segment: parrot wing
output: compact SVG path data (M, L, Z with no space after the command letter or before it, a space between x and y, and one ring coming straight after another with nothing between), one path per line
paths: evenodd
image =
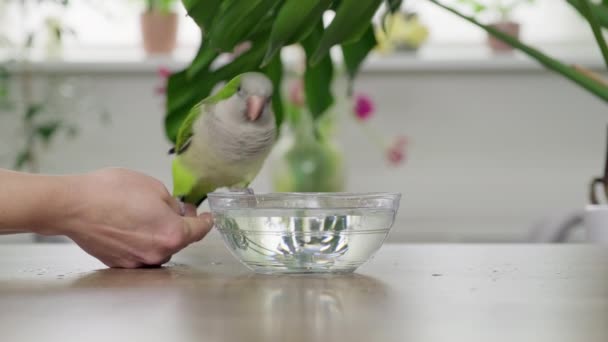
M170 153L181 153L187 149L193 134L193 125L200 116L210 111L213 105L229 98L237 92L240 86L241 80L240 75L230 80L222 89L215 94L204 99L195 105L189 112L182 124L181 124L177 135L175 147L170 150Z

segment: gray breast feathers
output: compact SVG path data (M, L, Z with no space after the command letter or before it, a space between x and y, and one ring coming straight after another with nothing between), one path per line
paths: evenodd
M273 145L276 139L276 131L274 121L267 124L262 125L247 123L237 123L228 119L223 119L218 115L210 115L205 118L207 121L205 125L207 132L207 143L211 150L219 157L228 162L245 162L255 160L266 157Z

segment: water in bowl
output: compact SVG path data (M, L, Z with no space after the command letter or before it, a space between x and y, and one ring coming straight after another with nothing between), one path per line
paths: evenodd
M232 251L247 265L256 271L268 273L283 272L351 272L367 260L380 247L387 235L394 218L394 211L383 209L341 209L337 212L325 209L235 209L215 213L215 223Z

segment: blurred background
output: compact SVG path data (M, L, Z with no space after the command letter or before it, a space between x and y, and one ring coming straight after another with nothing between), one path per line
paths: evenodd
M559 220L587 205L590 180L602 173L606 144L607 104L526 56L489 39L484 31L426 0L408 0L391 20L393 30L377 32L378 45L365 62L355 82L353 96L346 96L346 75L342 72L335 75L336 101L332 108L331 141L333 151L341 162L332 175L319 175L320 179L335 179L332 189L357 192L390 191L403 193L400 211L389 240L395 242L549 242ZM57 174L85 172L109 166L133 168L158 178L171 188L170 144L164 129L166 76L187 66L197 52L202 33L179 2L106 0L18 1L0 0L0 167L26 171ZM489 22L499 22L508 33L566 63L579 65L600 75L606 68L586 20L564 0L510 1L508 8L492 7L493 1L444 1ZM282 190L281 159L297 140L297 129L284 128L282 138L252 186L257 193ZM297 109L301 93L302 52L296 47L283 49L282 56L287 73L284 90L286 100ZM29 241L33 236L0 237L0 242ZM577 242L576 229L566 241ZM162 15L150 16L151 5Z

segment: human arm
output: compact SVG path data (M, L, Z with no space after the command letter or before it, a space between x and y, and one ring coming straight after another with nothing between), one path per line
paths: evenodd
M186 215L181 216L178 201L171 196L161 182L151 177L131 170L112 168L79 175L53 176L28 174L0 169L0 234L18 231L49 235L66 235L84 250L109 266L131 268L165 263L175 253L188 245L203 238L212 227L211 216L207 213L197 217L193 206L187 207Z

